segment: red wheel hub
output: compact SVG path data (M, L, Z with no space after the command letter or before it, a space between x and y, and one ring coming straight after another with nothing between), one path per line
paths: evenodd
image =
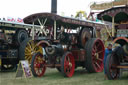
M45 60L43 59L43 55L41 54L36 56L35 55L34 66L34 70L36 74L40 77L44 75L46 68L45 64Z
M62 73L63 72L65 76L70 77L72 77L73 73L74 75L75 63L74 58L72 54L69 52L68 52L63 56L62 60L63 58L62 62L63 60L62 65L62 71L63 69Z

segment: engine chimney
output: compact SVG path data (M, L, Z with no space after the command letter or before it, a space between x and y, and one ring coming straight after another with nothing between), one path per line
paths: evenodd
M53 13L57 14L57 0L51 0L51 13Z

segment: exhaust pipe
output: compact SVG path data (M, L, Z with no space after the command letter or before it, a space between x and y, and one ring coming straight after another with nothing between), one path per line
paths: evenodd
M51 13L53 13L57 14L57 0L52 0L51 3Z

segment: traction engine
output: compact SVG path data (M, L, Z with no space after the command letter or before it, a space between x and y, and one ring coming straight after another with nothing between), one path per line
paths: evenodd
M107 74L108 79L112 80L115 79L119 78L121 74L120 73L125 70L128 70L128 7L127 5L125 6L114 7L104 11L99 14L98 13L98 18L101 19L103 19L105 21L112 22L112 35L111 35L114 40L113 41L113 45L116 45L111 54L107 56L107 58L105 66L106 76Z
M38 33L35 33L31 42L34 42L34 44L31 44L31 48L27 47L30 46L27 44L25 49L26 49L25 55L28 55L28 58L33 58L29 61L31 64L31 69L34 76L38 76L39 77L43 76L47 67L53 68L57 68L57 70L67 77L72 77L74 73L75 68L80 67L80 66L87 69L88 72L102 72L103 70L104 47L104 45L102 41L98 38L96 38L96 29L100 29L99 30L105 25L101 23L96 23L91 21L81 20L73 18L64 17L51 13L37 13L39 14L34 14L24 18L24 22L28 24L32 24L33 23L37 25L41 25L42 27L41 31L42 31L43 35L42 33L39 38ZM34 46L34 50L30 49ZM49 29L48 33L45 31ZM36 49L40 49L41 50L36 50ZM28 51L31 50L31 52ZM45 37L40 37L43 36Z

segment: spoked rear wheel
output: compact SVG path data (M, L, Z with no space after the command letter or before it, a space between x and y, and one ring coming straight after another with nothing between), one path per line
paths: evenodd
M43 53L42 48L41 46L37 46L35 41L31 40L29 41L28 41L26 46L25 49L25 59L29 61L29 63L31 63L33 54L39 52L43 54L42 51Z
M120 69L116 67L118 66L116 65L119 65L119 61L117 56L116 58L116 54L112 53L113 54L109 54L107 57L106 64L105 65L105 69L107 77L109 80L113 80L119 78L120 74Z
M75 66L75 62L74 57L71 52L67 52L62 56L61 69L62 74L64 74L64 76L68 77L72 77L74 73Z
M104 52L105 48L104 50L104 46L101 40L96 38L92 38L89 40L88 41L85 46L86 53L85 66L87 68L88 72L102 72L103 70L103 66Z
M27 40L24 40L21 44L19 48L19 60L29 60L27 61L31 64L33 54L39 52L43 54L42 47L36 44L36 41L34 41L30 39L25 39Z
M46 68L45 63L46 65L45 59L44 61L43 55L39 52L37 53L35 53L32 58L31 68L32 72L35 77L40 77L44 75Z

